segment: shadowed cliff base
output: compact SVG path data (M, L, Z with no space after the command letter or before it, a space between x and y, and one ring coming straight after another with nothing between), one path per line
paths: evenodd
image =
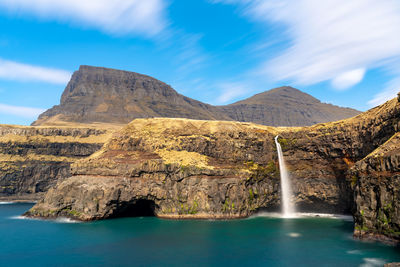
M135 217L154 217L155 215L156 206L154 202L155 201L144 199L139 199L133 202L119 202L121 203L116 202L115 205L116 205L115 212L109 217L112 218Z

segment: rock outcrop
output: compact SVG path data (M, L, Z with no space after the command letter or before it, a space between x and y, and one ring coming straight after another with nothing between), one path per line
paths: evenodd
M361 161L357 162L355 166L351 169L350 173L354 188L356 209L354 214L355 220L355 236L364 239L376 239L388 242L395 240L400 242L400 133L396 133L393 137Z
M42 127L28 127L20 126L0 125L0 199L5 200L36 200L42 197L46 191L57 183L70 176L70 164L78 160L89 156L101 148L105 141L109 138L112 131L111 129L92 128Z
M109 123L128 123L136 118L147 118L158 117L181 118L212 120L231 120L256 123L274 126L303 126L317 123L333 121L351 117L360 113L355 110L322 103L318 100L296 89L289 87L282 87L260 94L248 99L226 106L213 106L181 95L168 85L151 77L137 73L89 66L81 66L79 70L74 73L61 98L61 103L40 115L33 125L48 125L67 124L71 122L90 123L96 122Z
M183 119L137 119L113 136L101 150L92 156L73 165L72 170L73 177L63 182L47 193L45 198L30 211L30 216L68 216L84 220L91 220L122 216L121 214L134 213L139 201L149 201L154 212L158 217L179 218L235 218L247 216L260 207L277 206L279 198L278 193L279 179L274 156L272 139L275 133L273 128L233 122L199 121Z

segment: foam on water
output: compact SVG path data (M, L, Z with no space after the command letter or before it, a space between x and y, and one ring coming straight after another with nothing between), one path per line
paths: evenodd
M64 217L60 217L54 220L54 221L58 223L79 223L79 221Z
M40 220L40 219L28 217L20 215L18 216L14 216L10 217L10 219L17 220Z
M13 204L13 202L0 202L0 205L4 205Z
M314 213L295 213L289 218L300 218L317 217L326 218L339 219L349 221L353 221L353 217L349 215L334 214ZM262 217L279 218L285 219L288 218L284 214L275 212L260 212L251 216L250 218Z
M361 264L360 267L368 267L383 266L386 262L385 260L378 258L363 258L364 262L364 263Z
M358 250L357 250L350 250L345 252L348 254L357 255L359 255L363 254L362 251Z
M10 217L10 219L17 220L28 220L45 221L50 221L58 223L77 223L80 221L73 220L69 218L64 217L60 217L55 219L48 219L34 218L20 215L18 216L14 216Z
M300 235L302 234L293 232L291 233L286 234L290 237L296 238L302 236Z

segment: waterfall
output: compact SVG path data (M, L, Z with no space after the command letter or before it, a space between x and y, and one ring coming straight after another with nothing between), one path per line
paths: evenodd
M275 142L277 149L279 161L279 165L281 182L281 197L282 209L283 217L289 218L290 217L294 217L295 215L295 210L293 205L291 201L292 192L290 182L289 176L286 168L280 143L278 141L278 136L275 137Z

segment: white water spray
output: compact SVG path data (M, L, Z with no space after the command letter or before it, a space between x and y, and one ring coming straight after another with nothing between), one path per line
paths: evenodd
M281 190L282 194L281 195L282 209L283 217L288 218L295 217L295 210L293 205L291 201L292 192L291 188L290 181L285 164L281 147L278 141L278 136L275 137L275 142L277 149L278 154L279 164L281 183Z

